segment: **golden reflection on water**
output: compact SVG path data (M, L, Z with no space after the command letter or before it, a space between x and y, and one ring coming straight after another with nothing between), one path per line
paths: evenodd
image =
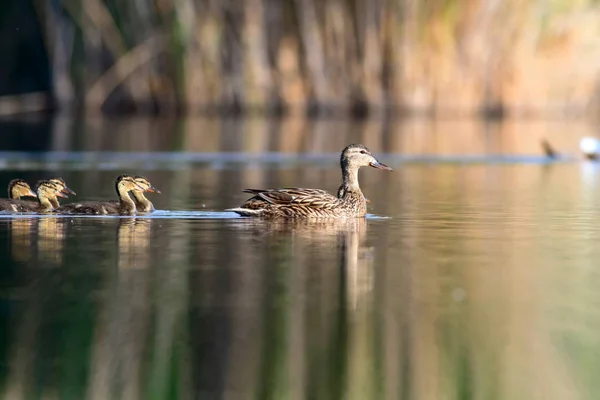
M13 260L17 262L26 262L30 260L32 256L32 252L36 250L32 246L32 238L37 220L29 218L15 218L10 223L10 230L11 236L10 240L11 246L11 252Z
M35 220L37 221L37 239L38 259L42 262L57 266L61 265L63 262L63 252L65 236L65 229L68 224L68 220L60 218L40 218Z
M47 266L55 266L60 265L63 261L62 257L65 235L65 228L68 223L65 219L47 218L25 217L11 219L10 223L11 241L11 253L14 261L23 263L32 261Z
M87 399L107 399L115 396L130 399L142 398L140 384L144 365L143 360L144 349L148 336L151 301L149 296L151 271L151 221L143 218L122 218L118 220L117 236L117 269L107 274L93 338L93 347L90 368L89 385L86 395Z
M157 119L141 117L115 118L91 118L73 123L66 120L56 124L52 134L53 141L49 150L58 151L84 150L89 151L111 150L140 152L151 151L220 152L242 151L254 154L266 152L303 153L340 152L348 143L363 143L376 153L387 152L412 156L435 155L443 156L458 155L543 155L542 140L547 140L561 154L579 155L579 140L585 136L597 136L595 123L584 120L509 120L494 122L472 119L446 119L412 118L391 120L377 119L362 121L331 119L312 120L295 117L280 119L249 118L231 119L201 118L173 119ZM58 122L66 117L59 117Z

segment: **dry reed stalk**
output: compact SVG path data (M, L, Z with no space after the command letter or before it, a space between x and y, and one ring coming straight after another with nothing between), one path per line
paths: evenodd
M415 0L249 0L245 2L205 0L140 0L124 3L114 0L65 0L58 11L45 5L38 7L47 32L46 44L53 63L55 99L63 106L78 93L92 99L98 95L87 107L99 109L109 96L110 104L120 109L127 100L133 111L173 113L190 104L203 109L242 111L247 107L268 110L278 105L278 98L293 111L332 109L353 113L390 106L432 112L486 111L491 116L530 103L569 107L575 97L579 105L593 98L598 66L582 67L568 51L584 54L600 52L600 43L588 33L600 11L591 1L542 3L538 0L430 0L426 2ZM136 73L118 81L108 92L100 92L96 82L121 69L113 65L128 53L126 64L132 65L130 52L157 33L164 37L165 52L136 63ZM574 63L577 82L568 79L569 62ZM561 64L560 74L554 71L549 56ZM60 15L63 9L71 18L70 22ZM589 15L586 23L577 13ZM531 99L530 91L543 100Z

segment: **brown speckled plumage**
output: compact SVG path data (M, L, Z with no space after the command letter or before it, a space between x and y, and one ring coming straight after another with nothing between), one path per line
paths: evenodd
M244 216L255 216L269 218L345 218L364 217L367 211L366 200L358 184L358 171L361 166L370 166L385 170L393 170L375 159L367 148L359 144L353 144L346 147L341 154L340 161L342 172L342 183L337 192L337 197L324 190L303 188L261 189L247 189L243 191L254 195L239 207L230 210Z

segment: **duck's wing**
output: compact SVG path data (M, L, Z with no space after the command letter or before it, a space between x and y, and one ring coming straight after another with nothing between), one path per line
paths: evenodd
M325 190L317 189L299 188L268 189L245 189L244 192L255 194L255 196L247 200L243 205L252 205L257 206L263 202L273 205L283 207L305 207L319 209L330 209L338 206L338 199Z

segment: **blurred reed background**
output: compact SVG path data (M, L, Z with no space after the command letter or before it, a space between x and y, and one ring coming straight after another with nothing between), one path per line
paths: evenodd
M338 163L339 151L349 143L367 143L370 149L377 154L393 152L396 161L418 161L430 158L457 157L466 162L471 157L487 157L488 161L517 157L524 161L543 161L544 154L541 142L546 139L554 146L560 157L575 159L580 155L579 142L584 137L597 135L597 126L590 119L507 119L496 121L477 119L408 118L396 120L374 117L359 122L348 118L310 118L298 117L276 118L207 118L203 117L161 118L143 116L105 117L75 117L59 115L52 119L15 117L0 124L0 157L5 166L12 168L31 168L30 158L17 151L52 151L51 158L31 155L42 162L39 168L51 168L47 161L61 162L60 154L71 151L94 152L176 152L183 161L188 153L204 153L208 157L219 154L224 163L230 153L238 153L249 160L273 152L290 158L294 153L326 158L331 165ZM164 164L155 156L145 168L170 168L178 164L171 160ZM97 162L107 162L107 158L98 158ZM85 163L93 160L81 159Z
M125 112L169 114L186 111L192 113L289 112L364 116L392 111L480 115L499 118L507 115L577 115L596 111L600 66L600 3L594 0L247 0L38 0L5 4L1 18L0 41L4 56L0 68L0 114L85 106L88 112Z

